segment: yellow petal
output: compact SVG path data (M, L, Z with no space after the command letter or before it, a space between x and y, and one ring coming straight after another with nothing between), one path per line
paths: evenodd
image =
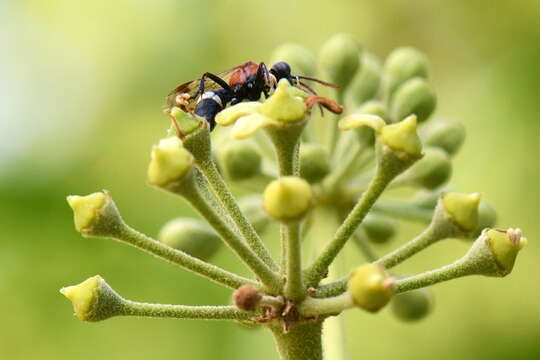
M378 134L385 125L385 121L380 117L376 115L368 114L351 114L341 119L338 124L341 130L349 130L357 128L362 126L366 126L372 128Z
M262 128L270 124L276 123L272 119L256 113L250 115L244 116L237 120L233 128L231 133L233 138L238 139L243 139L248 137L252 135L257 131Z
M216 123L223 126L227 126L237 121L241 117L257 112L262 103L256 102L243 102L225 109L218 113L215 118Z

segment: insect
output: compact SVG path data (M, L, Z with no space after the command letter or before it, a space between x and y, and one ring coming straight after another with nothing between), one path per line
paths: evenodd
M229 70L216 74L206 72L198 79L181 84L170 92L167 97L167 107L166 112L170 113L172 107L177 107L186 112L197 115L207 120L211 131L215 126L215 116L229 104L234 105L245 100L256 101L264 94L268 98L270 91L275 89L278 81L285 78L292 84L302 89L312 95L316 95L315 91L303 81L307 80L316 82L325 86L336 88L339 86L315 78L291 74L291 69L288 63L282 61L274 64L269 71L264 62L258 63L249 61ZM175 119L172 120L176 124Z

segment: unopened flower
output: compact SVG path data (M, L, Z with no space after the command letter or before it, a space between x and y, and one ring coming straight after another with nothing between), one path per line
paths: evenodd
M330 171L330 164L327 150L322 145L307 143L301 145L300 152L300 175L310 183L319 183Z
M461 122L453 120L439 120L430 121L422 135L423 143L427 146L439 147L446 151L450 155L454 155L459 150L465 139L465 128Z
M381 266L373 264L367 264L359 267L352 273L348 282L348 290L356 306L370 312L377 312L387 304L394 294L394 281L386 271Z
M303 179L298 177L290 176L280 178L271 182L264 191L263 200L265 210L274 218L281 221L293 221L301 219L311 207L312 199L312 193L310 185Z
M408 80L416 77L427 78L428 74L427 64L427 60L423 54L415 48L407 47L402 47L393 51L388 57L384 65L385 75L386 73L385 85L387 96L390 99L397 88L402 84Z
M219 154L220 158L220 163L228 177L233 180L246 180L260 173L262 160L261 155L254 144L246 141L239 142L235 141L224 145Z
M426 317L431 312L433 305L433 298L431 293L427 289L423 288L400 293L394 296L391 302L391 308L394 315L399 319L406 322L411 322L420 320Z
M336 34L325 42L322 47L319 54L319 58L321 66L328 75L330 81L344 88L347 86L361 65L360 60L360 53L361 49L357 42L349 34Z
M303 75L310 76L314 74L316 69L316 61L314 55L307 49L297 44L291 43L286 43L275 49L272 58L271 64L274 64L280 61L285 61L290 65L294 74L298 73Z
M400 85L393 96L391 104L391 112L393 120L397 122L412 114L416 115L419 122L423 122L428 119L435 109L436 103L436 97L433 91L424 78L413 78Z

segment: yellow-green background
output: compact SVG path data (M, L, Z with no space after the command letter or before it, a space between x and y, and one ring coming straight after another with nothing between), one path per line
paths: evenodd
M351 32L365 48L382 57L401 44L416 46L430 57L432 80L439 96L438 115L462 120L468 129L468 140L456 159L452 184L463 191L480 191L498 208L501 226L520 226L531 241L518 260L514 273L504 279L468 278L435 287L436 309L426 321L412 325L397 322L386 309L376 316L353 310L345 314L350 347L354 359L540 359L539 211L540 153L540 3L536 1L317 1L89 0L4 0L0 2L0 359L276 359L271 338L266 332L245 330L231 323L119 318L95 324L81 323L73 317L69 302L58 293L58 289L99 273L123 295L134 300L191 304L219 304L228 302L229 292L133 249L108 240L84 239L73 230L71 215L64 198L69 194L83 194L105 188L111 191L127 222L153 235L168 218L190 212L183 202L149 188L144 181L150 146L163 136L168 123L161 110L165 93L178 83L198 77L203 71L219 71L248 60L259 61L268 59L274 47L284 42L298 42L316 52L323 41L336 32ZM400 268L414 273L447 263L465 251L467 244L451 241L432 248ZM231 254L219 254L215 263L239 272L245 271ZM396 241L401 242L420 228L415 227Z

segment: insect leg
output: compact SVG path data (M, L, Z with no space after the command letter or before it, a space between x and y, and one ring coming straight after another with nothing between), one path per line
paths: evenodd
M205 90L205 85L204 87L205 82L205 78L209 78L210 79L219 85L223 88L229 91L233 92L232 88L222 79L216 75L208 72L207 72L202 75L202 76L199 83L199 89L197 95L203 94Z

